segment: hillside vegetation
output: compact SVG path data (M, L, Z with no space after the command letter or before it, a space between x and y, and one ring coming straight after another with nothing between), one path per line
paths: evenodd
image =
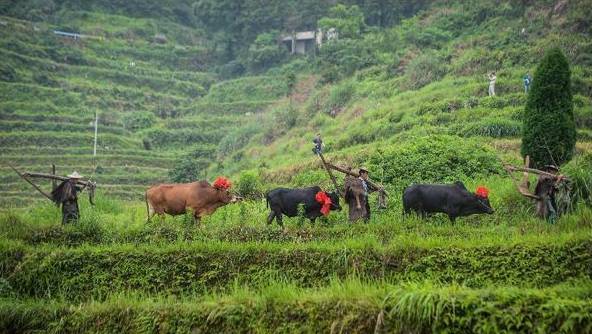
M407 333L592 332L592 38L592 6L589 1L342 1L213 1L13 0L0 3L0 236L0 332L211 333L341 332ZM533 203L518 193L514 180L503 170L503 162L519 164L524 110L528 98L521 81L528 71L532 76L544 53L557 46L570 65L577 141L573 158L560 168L572 181L571 210L553 224L535 217ZM371 178L383 184L388 192L388 209L376 210L376 195L371 195L372 216L368 223L347 224L347 208L311 223L303 217L287 218L284 228L264 224L269 210L261 196L272 187L319 185L331 191L331 182L311 149L316 132L323 134L326 158L337 164L369 168ZM190 214L147 221L144 192L150 184L213 178L226 174L245 201L220 208L196 227ZM452 223L442 214L425 219L402 215L401 192L409 184L421 182L447 183L462 180L469 190L486 185L495 214L464 217ZM61 213L9 168L47 173L53 163L61 175L75 170L99 183L95 207L80 195L82 218L77 224L60 225ZM291 55L277 43L281 33L336 27L340 35L309 55ZM488 72L497 71L496 97L487 96ZM95 114L99 117L97 157L92 156ZM84 34L79 40L57 35L54 30Z

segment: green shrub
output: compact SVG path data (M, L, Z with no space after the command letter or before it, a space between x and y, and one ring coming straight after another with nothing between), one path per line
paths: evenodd
M441 101L437 101L425 103L420 106L417 112L418 115L431 114L443 113L447 113L455 111L459 109L463 108L463 104L461 100L452 98L454 99L449 99Z
M279 46L277 41L279 34L276 30L271 32L259 34L248 50L245 62L248 70L254 73L262 72L269 68L277 65L289 55L283 46Z
M153 113L147 112L132 112L124 115L122 120L125 128L132 131L136 131L141 130L152 127L156 122L156 118Z
M373 53L372 46L367 43L363 40L353 39L337 39L326 43L320 50L318 55L322 79L324 83L337 81L351 75L356 71L377 64L377 60Z
M10 65L3 62L0 66L0 79L1 81L12 82L16 81L18 76L16 71Z
M475 140L445 135L434 135L426 137L412 137L403 142L371 154L369 161L370 169L384 170L383 182L402 187L413 183L448 182L497 173L501 172L501 165L495 153L489 148Z
M438 54L434 52L425 52L411 61L405 70L406 76L406 84L409 89L418 89L442 78L447 72L447 67L442 57Z
M239 150L247 145L252 137L261 131L261 125L257 123L250 123L244 126L235 128L230 130L220 141L217 147L217 156L221 158L228 156L234 152Z
M239 176L239 180L236 189L239 195L247 199L260 199L263 195L263 187L257 171L243 171Z
M204 145L195 145L190 152L182 155L175 161L174 166L169 172L169 178L175 182L192 182L203 179L207 176L206 171L212 162L215 150L214 146Z
M523 287L544 287L578 278L592 278L589 265L592 260L591 244L588 240L536 245L454 247L386 247L360 243L345 247L341 244L314 244L250 243L246 244L226 243L213 243L209 240L204 242L185 243L177 245L136 245L90 246L72 248L40 247L36 248L5 242L0 246L0 276L6 279L16 294L22 298L64 298L73 302L104 299L111 294L135 292L164 295L172 294L202 293L214 290L232 289L233 282L250 286L255 286L263 274L266 282L269 278L268 273L273 273L277 279L294 283L303 287L319 286L337 278L363 277L379 281L398 282L428 280L451 284L455 283L470 287L482 287L497 284L515 285ZM174 228L171 237L176 238Z
M229 294L210 294L204 297L168 298L149 298L141 301L140 296L118 296L108 301L73 305L65 301L46 302L5 299L0 301L0 330L4 332L66 332L70 333L125 332L141 333L152 332L157 328L159 333L266 333L317 332L330 333L337 327L343 333L440 333L457 332L461 333L552 332L586 333L590 328L592 308L587 298L590 282L586 280L577 281L579 286L562 285L554 288L538 289L527 289L508 287L472 289L456 285L449 286L427 282L380 286L375 282L368 283L353 279L344 281L336 280L327 286L305 290L287 282L273 282L254 289L238 287Z
M578 156L567 164L561 169L561 172L569 177L576 200L581 200L586 202L589 206L592 202L592 154L588 153L582 156Z
M570 71L568 61L559 48L555 48L548 51L536 70L524 114L523 137L521 151L523 156L529 155L534 166L539 167L549 164L555 164L560 165L570 160L573 155L576 141L576 133L573 110L573 102L571 90Z
M206 144L213 143L218 140L223 134L214 129L208 130L210 131L191 129L180 129L176 130L156 128L148 128L140 133L151 143L152 147L165 148L178 147L179 145L183 145Z
M347 104L353 97L355 93L355 86L353 82L349 81L345 81L333 87L330 92L326 103L325 112L328 113L337 112L347 105Z
M497 138L508 137L515 137L521 135L521 122L510 120L506 118L498 117L487 117L476 122L470 123L464 126L454 134L461 136L484 136Z

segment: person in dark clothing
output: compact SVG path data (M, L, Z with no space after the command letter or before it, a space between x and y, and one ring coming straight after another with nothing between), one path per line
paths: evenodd
M370 191L373 191L378 190L373 188L368 184L369 171L364 167L359 168L359 178L362 182L362 184L364 188L366 215L364 218L366 222L370 219L370 214L371 214L368 195Z
M557 166L552 165L548 165L542 170L553 175L541 174L538 176L537 183L535 187L535 195L541 199L537 201L537 214L541 217L552 223L556 221L558 214L557 206L555 198L556 188L557 183L561 176L557 175L559 171Z
M80 214L77 198L77 193L83 190L77 183L78 180L82 178L82 176L76 172L68 175L68 180L64 181L54 189L51 193L52 200L56 203L57 206L62 205L62 224L66 224L72 222L76 222L79 220Z
M381 189L376 188L369 183L369 173L366 167L360 167L357 178L350 176L346 176L345 185L345 198L349 208L349 216L350 222L354 222L359 219L363 219L366 223L369 221L371 213L369 201L369 193L381 190Z
M313 142L315 145L313 149L313 153L317 154L317 155L321 154L324 147L323 141L322 141L320 133L317 133L314 139L313 138Z
M532 78L528 72L527 72L525 76L523 77L523 81L525 93L528 93L530 86L532 82Z

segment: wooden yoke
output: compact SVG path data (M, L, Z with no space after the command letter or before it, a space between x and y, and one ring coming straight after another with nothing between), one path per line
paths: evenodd
M327 162L327 166L333 169L343 173L349 175L356 177L359 177L359 174L357 174L351 171L332 164ZM370 180L365 181L371 186L379 191L383 192L384 194L388 196L387 192L385 191L383 186L374 182Z
M14 166L10 166L18 175L31 185L44 196L50 200L53 201L52 197L41 189L41 188L31 181L30 178L41 178L48 179L52 180L52 188L55 181L65 181L70 178L54 175L55 174L36 173L26 172L20 173ZM89 202L94 206L94 195L96 187L96 183L91 181L76 180L76 184L84 187L80 190L83 190L88 187L89 193ZM55 167L53 167L52 170L53 171Z
M324 157L320 151L318 154L322 162L324 167L329 175L332 182L338 195L342 197L346 195L345 194L341 194L341 191L334 176L328 166L328 164L324 158Z
M530 164L529 156L525 156L525 166L521 167L513 166L508 164L504 164L504 169L507 171L517 187L519 192L524 196L533 199L538 200L542 199L536 195L531 193L529 189L529 183L528 179L529 173L533 173L533 174L549 176L558 180L558 181L566 177L557 175L536 169L530 168L528 167ZM523 172L523 178L521 182L517 183L512 174L514 172L519 172Z

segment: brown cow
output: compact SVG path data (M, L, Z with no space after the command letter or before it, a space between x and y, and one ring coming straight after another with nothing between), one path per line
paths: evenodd
M145 194L148 214L148 220L156 214L160 215L164 220L164 214L179 215L186 213L187 209L192 209L194 220L199 224L202 217L213 213L218 208L227 204L240 200L240 197L232 195L228 189L231 185L226 179L220 178L216 180L213 187L206 181L199 181L191 183L173 184L162 184L154 186L148 189Z

